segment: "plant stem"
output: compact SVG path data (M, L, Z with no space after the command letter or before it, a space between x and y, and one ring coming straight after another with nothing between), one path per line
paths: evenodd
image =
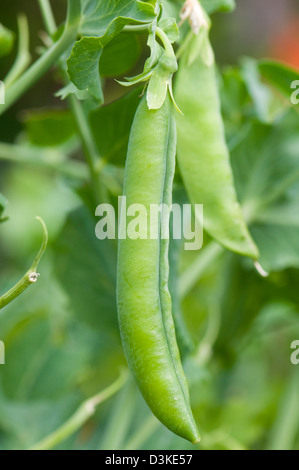
M85 113L82 105L79 101L74 95L70 95L69 101L73 114L76 121L78 130L86 158L87 163L89 168L93 186L94 191L95 199L99 202L106 200L106 195L99 176L101 171L105 164L101 158L99 154L95 145Z
M98 171L100 166L99 163L100 160L97 149L94 143L94 140L92 135L82 106L78 99L73 95L71 94L69 98L70 105L72 109L75 119L77 123L78 130L86 156L86 158L90 171L93 180L98 182ZM52 29L54 34L56 31L56 26L52 10L48 0L38 0L42 3L47 3L47 10L53 18ZM47 25L46 18L44 18L45 25Z
M193 263L185 270L180 277L179 282L179 291L181 298L184 298L191 290L196 284L202 275L205 271L224 251L224 250L221 246L214 242L210 242L208 246L201 250L200 253Z
M202 366L207 364L211 358L213 347L217 339L220 330L221 320L221 313L220 306L215 302L210 306L208 314L208 323L206 331L204 337L198 346L196 352L192 357L194 360L197 366L201 365Z
M42 244L40 249L30 269L26 273L23 277L15 286L2 296L0 298L0 309L1 309L17 298L19 296L30 286L37 281L38 277L36 270L41 259L44 253L47 246L48 240L48 234L46 225L40 217L37 217L37 219L41 224L43 228L44 235Z
M134 33L145 33L149 31L151 26L151 24L146 24L144 25L126 25L123 30L123 32Z
M93 136L92 136L89 125L86 118L82 105L76 97L72 94L69 98L70 105L75 119L77 124L78 129L84 149L86 155L86 159L92 176L98 178L98 175L100 167L100 157L94 142Z
M11 86L7 88L5 100L5 104L1 105L0 110L0 115L4 113L9 108L37 81L42 77L59 58L60 56L69 46L75 38L75 31L68 29L54 45L43 55L15 82Z
M142 427L138 429L137 430L130 439L125 446L123 450L136 450L140 449L149 438L157 429L160 423L159 422L152 414L144 423Z
M6 87L9 87L15 80L19 78L24 71L28 66L30 62L29 41L29 31L27 17L22 14L18 16L18 50L16 59L12 67L8 73L4 81Z
M268 446L268 450L293 450L296 439L296 436L298 432L298 417L299 409L298 394L299 380L297 372L296 370L290 377L286 386L285 391L278 410L276 419L272 428L270 435L270 441Z
M156 33L157 35L160 39L163 44L166 54L175 58L176 58L172 45L167 35L161 28L157 27L156 29Z
M67 160L62 152L55 149L41 149L34 147L27 147L23 145L0 143L0 160L4 160L10 162L25 164L30 164L54 171L64 175L82 180L88 178L88 169L85 163L74 160Z
M160 39L162 43L167 54L171 56L175 56L175 54L171 43L167 35L161 28L157 27L156 29L156 33L157 35ZM124 32L133 33L144 33L149 32L150 28L151 28L151 24L147 24L143 25L139 25L135 26L133 25L129 25L125 26L123 30Z
M100 170L102 166L102 161L95 146L93 137L90 131L90 128L82 105L76 97L71 94L68 99L74 117L76 121L78 130L90 172L91 178L93 182L96 198L100 197L103 198L103 192L100 186L99 177ZM48 12L53 19L52 28L52 34L54 34L56 30L56 26L52 10L48 0L40 0L40 3L46 4ZM47 18L44 17L45 26L46 26L49 33L49 28L47 25Z
M68 0L68 1L67 22L66 20L67 27L70 26L75 26L77 30L79 26L81 21L81 0Z
M130 380L119 394L112 409L104 436L100 444L100 449L105 450L121 450L125 437L127 433L134 414L134 408L136 401L136 386Z
M52 9L49 0L38 0L40 9L47 32L50 36L54 35L56 31L56 24Z
M66 423L40 442L30 448L30 450L48 450L52 449L68 438L82 427L94 414L96 410L96 407L118 392L124 385L128 377L127 371L125 369L120 375L118 379L111 385L95 396L85 401L77 410Z
M58 41L29 68L22 76L6 89L6 95L5 104L0 106L0 115L4 113L9 108L37 81L56 63L61 55L72 43L75 39L78 31L81 15L81 11L80 0L68 0L68 9L67 20L64 32Z

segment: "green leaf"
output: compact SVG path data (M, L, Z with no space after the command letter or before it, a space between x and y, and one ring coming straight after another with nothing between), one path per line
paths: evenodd
M99 63L104 47L121 32L125 25L130 24L150 23L156 18L158 2L144 2L133 0L122 0L103 2L99 2L95 0L82 0L83 21L82 22L82 35L86 35L79 41L75 43L71 55L67 61L69 78L80 91L87 91L100 105L103 101L103 95L100 78Z
M0 422L2 430L6 431L9 438L6 445L10 449L22 449L26 450L39 439L62 422L67 419L70 414L78 403L75 396L70 395L66 398L58 400L43 400L23 401L1 400L1 415ZM53 382L57 382L57 377L53 376ZM25 348L28 345L24 344ZM3 444L2 440L1 449Z
M147 72L153 69L157 64L160 58L164 52L164 50L157 41L156 38L156 24L154 24L149 34L148 38L147 45L150 49L150 55L145 62L144 71L145 72Z
M178 26L175 19L173 18L163 18L159 23L158 25L167 35L171 43L177 42L179 40L180 34Z
M97 217L91 217L86 209L80 209L71 213L59 237L54 245L55 253L55 270L62 285L68 295L72 312L76 319L87 324L100 331L105 331L106 335L118 340L115 289L116 279L116 247L113 240L98 240L95 235L95 228L98 221Z
M152 74L152 71L145 72L145 71L140 74L132 77L125 77L125 80L127 81L116 80L119 84L125 87L130 87L135 85L140 84L149 80Z
M257 116L262 122L269 123L276 119L285 109L285 101L280 99L280 96L277 96L270 87L263 82L261 74L259 70L258 63L252 59L247 58L242 60L242 65L241 69L242 75L250 96L254 104Z
M98 109L94 111L90 114L90 123L94 139L100 154L105 161L118 165L124 166L131 127L138 104L140 100L140 96L142 92L142 87L133 90L120 99Z
M2 57L8 55L11 51L13 47L14 43L15 36L14 33L5 27L0 23L0 57Z
M64 100L69 96L73 94L77 97L77 99L81 101L83 100L87 100L91 97L87 91L82 91L77 88L77 87L71 82L65 86L55 93L55 96L61 98L61 100Z
M163 47L157 42L156 37L156 29L154 26L149 33L147 44L150 49L150 56L146 59L144 67L143 72L135 76L131 77L125 77L126 81L118 81L122 86L129 87L141 83L145 82L149 80L152 74L153 70L157 65L164 52Z
M99 61L102 54L104 45L100 38L92 37L83 37L80 41L76 42L73 48L71 55L67 61L67 69L70 79L79 90L86 92L100 104L104 102L99 69Z
M47 171L41 171L36 165L32 164L27 167L23 165L12 165L11 170L6 173L5 181L3 181L3 190L9 201L7 208L7 213L10 218L10 222L1 226L1 245L3 242L6 252L10 257L20 259L20 264L17 272L19 273L22 266L24 266L24 262L28 262L28 253L35 251L40 242L41 237L39 224L34 221L36 214L42 214L50 230L50 235L52 239L60 230L64 222L67 213L74 208L78 206L79 198L64 180L55 178Z
M66 142L75 135L75 122L70 112L66 110L43 110L39 111L31 111L25 114L24 121L25 126L30 142L35 145L53 147L60 145Z
M83 19L81 25L81 35L102 37L104 43L107 43L120 32L127 23L149 23L153 21L157 15L158 1L155 0L147 2L136 0L106 0L105 2L96 0L81 0Z
M291 68L281 63L273 61L260 61L258 66L261 74L267 82L278 90L282 95L288 99L291 105L291 96L294 90L291 87L292 83L299 80L299 71Z

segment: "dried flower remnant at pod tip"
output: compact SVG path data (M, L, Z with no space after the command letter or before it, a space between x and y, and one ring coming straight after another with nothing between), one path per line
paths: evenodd
M198 34L201 28L203 27L207 29L208 27L208 23L204 13L204 11L198 0L186 0L181 10L180 15L181 20L180 25L186 20L188 19L191 28L194 33Z

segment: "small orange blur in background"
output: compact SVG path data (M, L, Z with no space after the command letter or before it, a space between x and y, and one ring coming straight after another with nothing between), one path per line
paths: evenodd
M299 71L299 18L296 18L285 25L285 26L282 30L277 32L270 45L270 53L273 58L280 60L289 65L298 69Z

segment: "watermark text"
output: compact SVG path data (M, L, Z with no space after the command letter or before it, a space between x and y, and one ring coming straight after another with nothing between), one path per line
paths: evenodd
M291 355L290 359L292 364L294 365L298 365L299 363L299 340L294 340L291 344L291 349L294 350L292 354Z
M5 363L5 346L3 342L4 341L0 341L0 365L4 365Z
M291 103L294 105L298 105L299 103L299 80L294 80L291 85L291 89L292 89L296 90L292 93L291 98Z
M195 204L193 208L190 204L183 204L182 208L179 204L150 204L148 208L141 204L132 204L127 207L127 200L125 196L118 197L118 212L120 215L116 226L115 208L110 204L101 204L96 209L95 215L101 218L97 224L95 230L96 236L99 240L110 239L116 239L147 240L170 239L170 237L176 240L185 239L184 246L185 250L198 250L202 248L203 242L203 204Z

